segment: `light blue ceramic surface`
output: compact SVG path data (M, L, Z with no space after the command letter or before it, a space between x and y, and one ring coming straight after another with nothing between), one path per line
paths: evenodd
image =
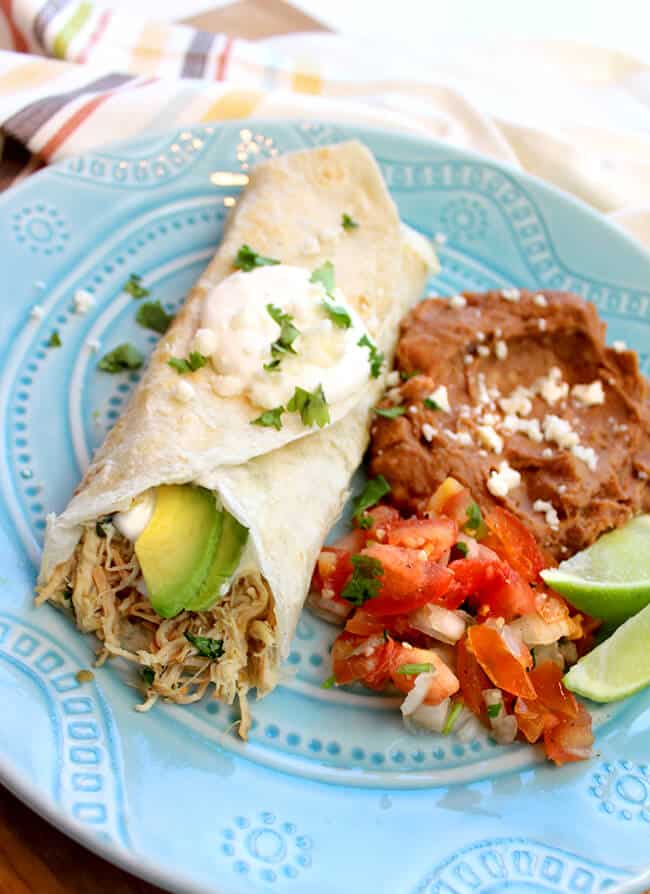
M593 300L609 323L609 339L624 339L639 352L647 372L650 359L650 259L636 245L582 205L517 172L446 147L379 132L322 124L257 123L191 129L97 153L50 168L0 199L2 425L0 543L0 770L3 782L64 830L109 857L175 891L298 894L487 894L495 891L596 893L626 883L626 891L642 890L634 877L650 859L650 693L641 694L618 706L594 709L598 757L558 771L525 746L498 748L485 737L464 745L454 738L407 735L389 698L322 689L333 630L305 612L279 689L256 708L250 743L243 745L228 731L235 713L211 701L185 709L161 705L145 716L132 710L139 699L124 668L99 668L93 683L80 685L74 674L91 663L92 645L52 608L33 609L31 596L47 512L64 507L91 453L123 408L138 375L101 375L88 342L97 338L103 352L127 339L149 351L156 337L134 324L136 302L120 289L131 271L140 274L154 297L175 308L211 256L236 189L219 184L275 153L359 136L374 151L404 220L429 236L446 234L439 251L443 271L431 286L442 293L513 285L574 290ZM96 304L85 316L74 313L72 299L78 287L93 293ZM62 348L45 346L54 327L60 332ZM42 320L29 315L35 304L45 309Z

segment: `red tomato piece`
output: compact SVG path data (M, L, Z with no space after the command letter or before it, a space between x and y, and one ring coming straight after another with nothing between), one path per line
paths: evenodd
M564 686L562 681L563 672L555 662L547 661L530 670L530 678L537 693L538 699L544 707L560 719L575 719L578 715L578 703L575 697Z
M464 702L468 709L484 722L485 726L489 726L487 710L482 694L485 689L493 688L490 680L468 647L466 635L457 645L457 660L456 664L460 687Z
M392 640L376 642L376 637L356 636L344 631L334 642L332 650L332 662L334 675L337 683L341 685L357 681L372 689L383 689L390 679L391 659L393 645Z
M453 546L457 539L457 526L450 518L422 519L413 517L394 524L388 532L387 539L388 544L411 549L423 549L432 561L437 561Z
M358 608L345 625L345 630L350 633L359 636L373 636L383 634L385 627L384 621L366 612L363 608Z
M534 536L518 518L506 509L496 506L490 512L485 519L490 535L484 540L485 544L491 548L513 568L524 580L530 583L537 580L540 571L547 566L547 562L538 545Z
M523 646L520 656L515 656L509 649L502 635L493 627L481 624L472 626L468 629L467 636L469 646L480 665L495 686L525 699L536 699L536 693L527 670L532 663L532 659L527 649Z
M591 717L582 704L577 702L578 714L576 718L563 720L555 726L545 731L544 736L544 745L547 756L558 765L588 759L591 755L591 750L594 740L591 724Z
M379 595L365 603L364 610L373 615L397 615L406 614L429 602L435 602L446 607L455 608L461 603L448 604L445 596L453 577L449 570L427 559L423 558L420 551L387 545L376 544L363 550L362 554L378 560L383 567L383 575L379 579L381 583Z
M435 705L457 692L459 688L458 678L437 653L431 650L414 648L408 648L394 642L391 657L391 668L390 675L395 688L404 693L408 693L413 689L418 673L411 674L400 673L400 669L408 665L432 665L434 675L430 681L424 701L428 704Z
M499 559L485 561L481 558L456 560L449 565L449 569L454 573L455 582L454 586L464 598L468 598L479 607L486 606L488 614L495 617L502 617L509 620L517 616L535 611L535 592L505 562Z
M517 698L514 709L519 729L530 744L537 742L546 730L555 726L560 722L537 700L528 700Z
M484 602L489 606L489 614L494 617L502 617L507 621L511 620L518 616L535 612L535 593L528 583L511 569L508 580L496 583L493 589L485 595Z
M353 570L351 559L351 553L345 549L327 546L321 550L314 576L314 588L321 593L325 590L331 591L335 596L339 595L343 587L352 574Z
M332 549L343 550L353 554L359 553L365 545L367 537L365 531L355 528L344 535L335 542L332 547L324 547L324 549Z

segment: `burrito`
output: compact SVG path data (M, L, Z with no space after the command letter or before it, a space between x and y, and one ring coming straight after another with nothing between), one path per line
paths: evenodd
M351 142L280 156L256 167L230 215L220 247L155 350L127 408L99 448L66 510L48 518L37 597L69 612L81 631L94 633L102 643L98 663L116 655L138 665L146 710L160 697L181 704L195 702L207 692L228 703L240 698L240 734L245 737L251 720L246 695L253 688L259 698L274 689L302 609L320 547L346 501L350 480L366 449L372 408L383 390L397 338L399 320L420 295L436 260L429 242L402 224L373 157L361 143Z

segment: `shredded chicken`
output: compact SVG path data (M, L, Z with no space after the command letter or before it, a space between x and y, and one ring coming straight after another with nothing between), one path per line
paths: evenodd
M101 665L108 657L121 657L140 666L146 698L137 710L148 711L159 697L181 704L187 704L200 700L212 686L216 697L230 704L239 699L240 710L239 735L246 739L252 719L247 702L247 692L254 687L259 697L270 691L276 683L276 623L270 591L260 576L250 576L236 579L227 595L210 611L182 613L171 619L162 619L137 587L141 574L132 543L121 536L109 522L97 527L94 523L86 526L72 557L56 567L51 578L37 590L37 605L48 601L73 614L77 625L83 632L93 632L104 644L96 662ZM203 657L185 634L220 640L223 654L217 659Z

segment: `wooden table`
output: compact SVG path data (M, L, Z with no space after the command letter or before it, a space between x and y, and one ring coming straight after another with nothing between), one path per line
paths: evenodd
M84 849L53 828L0 786L0 894L162 894L159 889L130 875ZM187 22L200 28L253 39L291 32L323 30L322 25L280 0L241 0L210 13L205 13ZM18 157L17 163L21 168L25 159Z

